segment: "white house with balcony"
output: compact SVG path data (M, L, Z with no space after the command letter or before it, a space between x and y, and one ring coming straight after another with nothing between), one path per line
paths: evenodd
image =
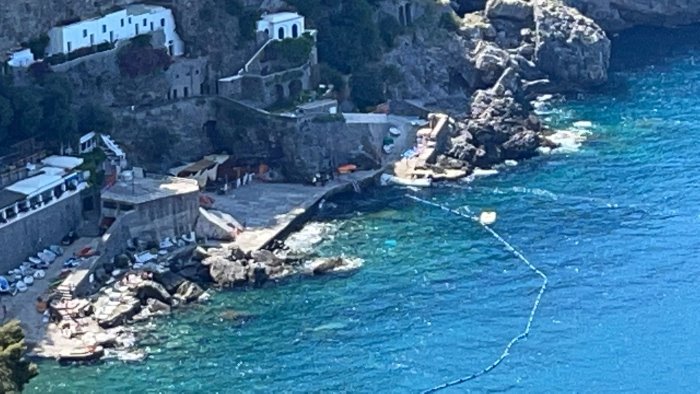
M157 31L163 31L165 38L165 44L171 56L181 56L184 52L184 43L176 31L175 19L171 10L161 6L138 4L132 4L123 9L98 17L52 28L49 32L49 43L47 50L49 56L60 53L67 54L78 49L89 47L103 43L116 43L123 40L128 40L139 35Z
M286 38L296 38L302 35L305 31L305 18L297 13L289 12L281 12L279 13L267 14L263 15L261 19L256 24L257 31L265 33L268 39L273 39L282 40Z

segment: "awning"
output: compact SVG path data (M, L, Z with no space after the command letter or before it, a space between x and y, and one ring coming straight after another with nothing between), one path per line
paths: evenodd
M40 161L45 165L69 170L71 170L83 164L84 161L85 160L79 157L69 156L61 156L53 155L55 156L50 156Z
M43 192L51 189L64 183L63 177L57 175L45 174L42 174L25 179L7 187L6 190L24 194L28 197L32 197L42 193Z

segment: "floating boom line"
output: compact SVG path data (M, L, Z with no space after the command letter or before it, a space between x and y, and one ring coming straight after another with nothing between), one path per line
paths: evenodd
M520 252L488 225L480 221L478 217L474 216L468 207L464 207L466 213L409 194L405 195L413 200L445 211L461 217L469 219L477 223L481 226L502 244L532 271L542 278L542 284L536 297L532 307L524 330L509 341L500 355L493 363L481 370L472 374L450 381L423 391L423 394L432 393L473 380L488 373L497 367L510 353L511 348L518 342L524 339L529 335L535 315L548 282L548 276L534 265Z

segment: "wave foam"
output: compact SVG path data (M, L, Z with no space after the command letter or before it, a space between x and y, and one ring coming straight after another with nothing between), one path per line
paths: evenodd
M285 245L289 247L292 251L308 253L313 251L314 247L323 241L329 239L333 239L334 235L338 228L338 225L334 223L310 222L305 225L300 231L293 233L286 238Z

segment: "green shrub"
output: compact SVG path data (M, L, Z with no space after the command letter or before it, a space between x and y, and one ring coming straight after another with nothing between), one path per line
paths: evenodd
M296 38L289 38L279 41L273 41L266 47L263 61L276 61L284 64L285 68L297 67L307 62L314 45L312 39L303 36Z
M78 111L77 117L78 131L81 133L86 133L92 131L107 133L111 132L114 123L114 119L112 113L99 104L90 103L82 106Z
M44 34L36 38L21 44L25 48L29 48L33 55L35 59L43 59L46 53L46 48L49 43L49 39L48 35Z
M350 81L351 91L351 96L352 100L357 107L363 110L381 103L386 100L385 89L382 71L374 67L363 67L352 74Z
M326 63L321 63L319 66L319 78L321 83L328 85L333 85L333 90L336 92L340 92L344 90L345 86L345 81L342 74L337 70Z
M18 321L14 320L0 326L0 392L5 393L18 393L22 391L25 384L38 373L36 365L26 360L24 357L26 350L26 346L24 342L24 335Z
M142 75L148 75L158 70L162 70L168 67L172 61L166 50L162 48L154 48L150 45L143 46L141 42L133 41L130 44L119 50L117 55L119 68L122 75L125 75L133 78Z
M256 10L245 10L239 18L239 33L242 39L247 41L255 39L256 34L256 23L260 17L260 13Z
M380 35L386 47L390 48L394 47L395 39L403 32L403 28L394 17L390 16L384 16L380 21Z
M224 9L229 15L234 16L241 16L244 10L244 6L241 0L223 0L224 2Z

